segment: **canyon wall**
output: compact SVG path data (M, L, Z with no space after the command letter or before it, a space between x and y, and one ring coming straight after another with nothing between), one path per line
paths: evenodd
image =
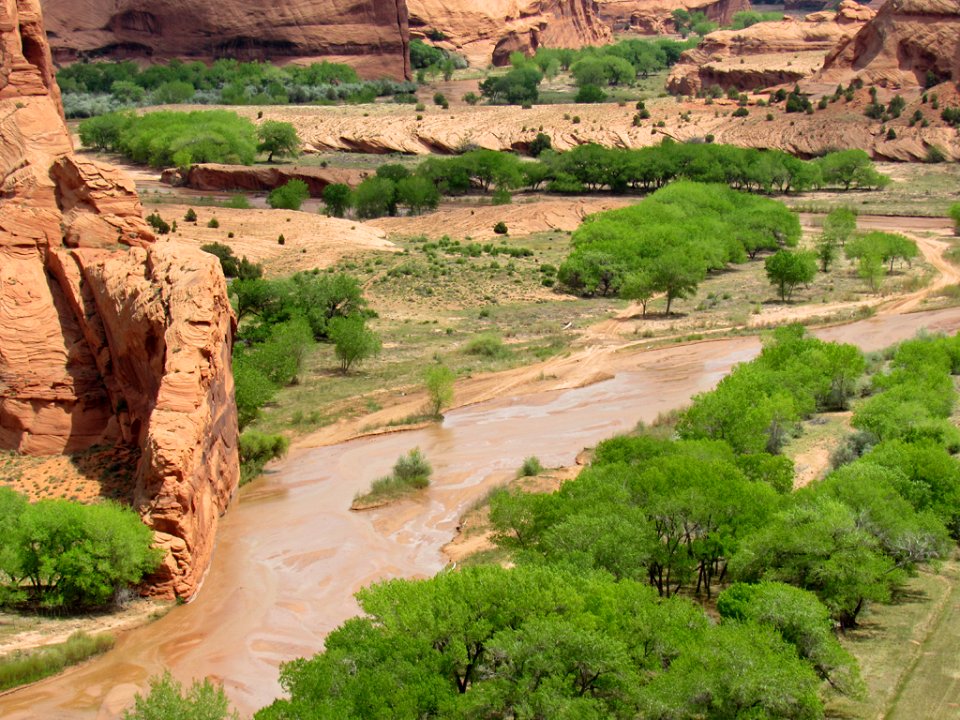
M540 46L577 48L587 45L601 45L613 41L610 29L598 16L595 0L492 0L472 3L461 0L408 0L411 33L416 36L441 33L445 39L436 44L464 55L473 66L485 67L490 64L503 65L508 63L510 53L517 51L531 54Z
M808 15L803 20L786 17L780 22L763 22L741 30L722 30L708 34L699 46L683 53L678 63L672 68L667 85L668 91L674 94L692 95L712 85L743 90L752 90L796 82L816 74L822 67L825 56L839 44L853 38L875 14L873 10L852 0L843 0L836 12L824 11Z
M128 494L162 546L170 550L151 587L158 594L189 597L197 588L212 554L216 526L239 482L237 427L230 360L235 323L219 263L213 256L174 242L157 242L144 220L133 182L114 168L75 156L63 117L37 0L0 0L0 283L0 448L39 455L81 451L97 445L123 443L141 449L135 484Z
M208 60L226 57L244 60L345 62L355 67L365 77L409 78L408 30L405 0L286 0L274 3L257 0L212 0L205 2L180 0L42 0L53 56L61 63L84 57L137 58L187 58Z
M852 38L839 44L828 56L818 79L824 82L847 82L858 77L866 83L895 88L904 88L928 85L928 72L932 83L952 80L960 83L960 0L888 0L871 20Z
M665 0L597 0L600 17L618 30L632 29L647 34L658 34L673 33L675 29L671 13L677 9L684 9L690 12L704 12L708 19L721 25L731 25L734 13L751 9L750 0Z

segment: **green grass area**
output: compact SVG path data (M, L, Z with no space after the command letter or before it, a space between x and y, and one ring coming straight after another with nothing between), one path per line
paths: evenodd
M585 328L625 310L627 303L617 298L582 299L554 291L542 283L553 274L543 272L544 266L558 267L569 251L570 240L567 232L549 232L494 241L493 247L530 249L532 254L525 257L495 256L483 251L476 257L442 251L421 238L392 238L405 249L403 253L374 253L343 258L334 269L358 276L378 317L370 323L384 341L380 358L363 363L347 375L340 374L332 345L318 345L306 358L298 383L284 389L252 427L263 432L298 435L379 409L400 393L422 389L424 364L441 361L461 377L530 365L568 352L578 343ZM694 297L674 302L672 316L663 316L664 300L651 301L646 320L638 316L622 321L625 335L653 341L666 337L692 340L734 326L745 326L763 309L783 307L766 277L761 259L709 276ZM841 319L833 304L875 298L857 276L854 264L842 259L829 274L820 274L808 287L798 289L791 307L813 304L825 307L822 319ZM916 261L912 268L900 268L885 280L883 291L888 294L921 284L930 268ZM480 335L501 338L504 351L486 355L468 352L468 346Z
M106 634L91 636L84 633L76 633L62 643L47 646L33 651L15 653L8 657L0 659L0 692L42 679L58 673L71 666L107 651L113 647L115 640L112 635Z
M854 190L844 193L808 193L782 198L787 205L800 211L825 213L837 207L850 206L858 208L861 214L890 215L909 217L946 217L950 206L957 199L957 189L960 184L960 165L953 163L930 164L922 163L878 163L876 167L879 172L890 175L893 181L888 187L882 190L859 191Z
M606 102L635 102L641 99L645 100L653 98L666 96L665 86L670 70L669 69L654 73L645 78L639 78L633 86L619 86L602 88L607 96ZM574 83L572 77L567 74L562 74L552 80L545 80L540 87L539 100L537 104L561 104L574 103L578 88Z
M920 718L938 720L956 717L960 694L960 655L955 651L960 638L960 567L955 560L945 564L940 573L922 572L910 582L893 604L874 606L858 627L842 636L843 645L857 658L868 690L865 698L860 702L837 698L828 706L828 717L850 719L884 718L888 720Z

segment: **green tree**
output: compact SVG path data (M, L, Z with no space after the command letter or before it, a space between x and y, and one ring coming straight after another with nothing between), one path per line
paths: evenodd
M247 430L240 435L239 442L239 453L241 465L241 484L245 484L259 476L267 462L285 456L289 448L289 439L283 435L275 434L266 434L251 430Z
M858 258L857 272L858 276L868 284L869 288L874 292L878 292L881 288L887 272L882 259L879 255L873 254L864 254Z
M274 156L289 157L295 157L299 155L302 144L294 126L290 123L268 120L264 120L256 131L259 139L258 151L268 153L267 162L273 162Z
M667 301L665 314L669 316L672 302L677 299L683 299L696 292L699 283L705 278L706 270L702 263L696 258L684 253L672 252L657 258L651 265L650 272L653 285L657 290L665 294Z
M717 609L724 621L755 622L775 629L785 641L795 646L800 657L810 662L819 676L840 692L857 697L865 691L855 659L839 643L834 633L829 611L813 593L781 583L761 582L754 584L735 583L718 596Z
M837 242L825 234L817 240L815 247L816 256L820 263L820 268L821 272L825 273L829 272L831 266L838 256Z
M810 720L823 717L823 708L818 693L818 678L810 666L799 658L795 650L773 629L752 623L725 623L707 630L697 652L683 654L642 690L651 717L690 718L754 718L758 720Z
M150 679L150 690L148 694L142 695L138 693L135 697L133 709L123 712L123 720L238 720L239 716L235 711L231 712L228 700L222 687L213 685L209 679L194 682L185 693L182 684L174 678L167 669L162 676L155 676Z
M327 212L331 217L343 218L352 203L352 191L348 185L340 183L331 183L324 188L322 196L325 203Z
M953 221L956 235L960 235L960 203L955 203L949 207L949 214Z
M817 271L816 256L812 253L803 251L797 252L792 252L781 250L766 259L765 268L769 281L778 288L781 301L785 302L789 300L795 288L799 285L808 283L814 279Z
M304 181L297 179L292 179L283 185L274 189L268 194L267 201L271 208L278 209L299 210L305 200L311 196L307 185Z
M375 357L381 352L382 344L378 334L367 326L365 320L358 316L344 318L336 317L329 321L329 337L334 343L335 354L340 362L340 370L345 374L356 364L370 358Z
M842 207L832 210L824 219L823 228L824 236L837 243L840 247L844 247L846 243L855 232L857 228L857 212L855 208Z
M620 297L624 299L639 302L642 307L642 316L646 318L647 308L647 304L657 291L657 287L653 275L649 273L640 272L626 275L620 288Z
M455 376L452 370L442 364L436 364L428 367L424 375L425 383L428 395L430 412L435 417L440 417L442 409L453 401Z
M425 178L417 176L413 176L399 180L396 185L396 198L398 203L407 207L412 215L419 215L428 210L435 210L439 204L441 197L439 192L434 184Z
M258 417L263 406L272 401L279 389L246 355L240 354L233 358L233 369L235 398L238 414L238 424L241 431Z
M353 193L353 203L358 219L371 219L391 214L391 209L395 208L396 184L390 179L379 177L373 177L365 180L356 187Z
M100 607L111 601L119 589L139 582L142 576L156 568L161 552L152 548L153 534L133 510L109 502L93 505L83 505L65 500L42 500L24 507L11 536L5 537L7 566L3 568L7 588L27 587L31 598L42 606L54 608ZM14 560L10 560L10 547Z
M505 102L509 104L518 104L535 103L539 96L539 86L543 76L534 64L526 64L512 69L502 76L492 76L480 83L481 94L494 102Z
M772 522L745 540L739 551L730 561L731 573L735 578L750 582L769 580L788 583L814 592L830 610L833 617L845 627L855 626L860 613L869 601L888 602L894 590L903 583L905 575L892 560L883 554L876 539L857 525L857 519L852 510L841 502L823 497L803 501L784 511Z

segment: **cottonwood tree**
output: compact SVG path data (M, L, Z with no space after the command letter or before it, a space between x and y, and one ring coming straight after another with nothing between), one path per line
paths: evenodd
M257 129L259 143L257 148L258 152L268 152L267 162L273 162L274 156L289 157L295 157L299 155L301 146L301 141L294 126L290 123L268 120L264 120Z
M781 250L766 259L765 264L766 273L770 282L777 287L781 301L785 302L789 300L796 287L802 284L806 284L813 280L816 275L817 269L816 257L812 253L804 251L794 252Z

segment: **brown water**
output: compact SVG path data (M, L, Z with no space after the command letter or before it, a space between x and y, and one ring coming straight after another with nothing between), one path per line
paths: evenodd
M281 694L276 672L280 662L318 652L327 633L358 610L352 595L360 587L383 577L429 577L445 565L440 548L452 538L462 512L489 488L510 478L525 457L536 454L546 466L569 465L582 448L685 403L693 394L711 388L735 363L751 359L760 350L757 337L742 337L638 353L628 369L611 380L580 389L503 399L450 412L442 425L294 453L270 475L246 487L222 524L214 564L197 599L150 625L124 635L111 653L67 673L0 698L0 718L116 718L150 676L168 666L180 680L209 676L221 680L244 717ZM398 456L418 445L434 466L434 482L420 500L357 515L347 510L354 495L388 470ZM960 308L931 313L877 318L816 333L825 339L854 342L869 351L912 336L920 328L953 332L960 328Z

